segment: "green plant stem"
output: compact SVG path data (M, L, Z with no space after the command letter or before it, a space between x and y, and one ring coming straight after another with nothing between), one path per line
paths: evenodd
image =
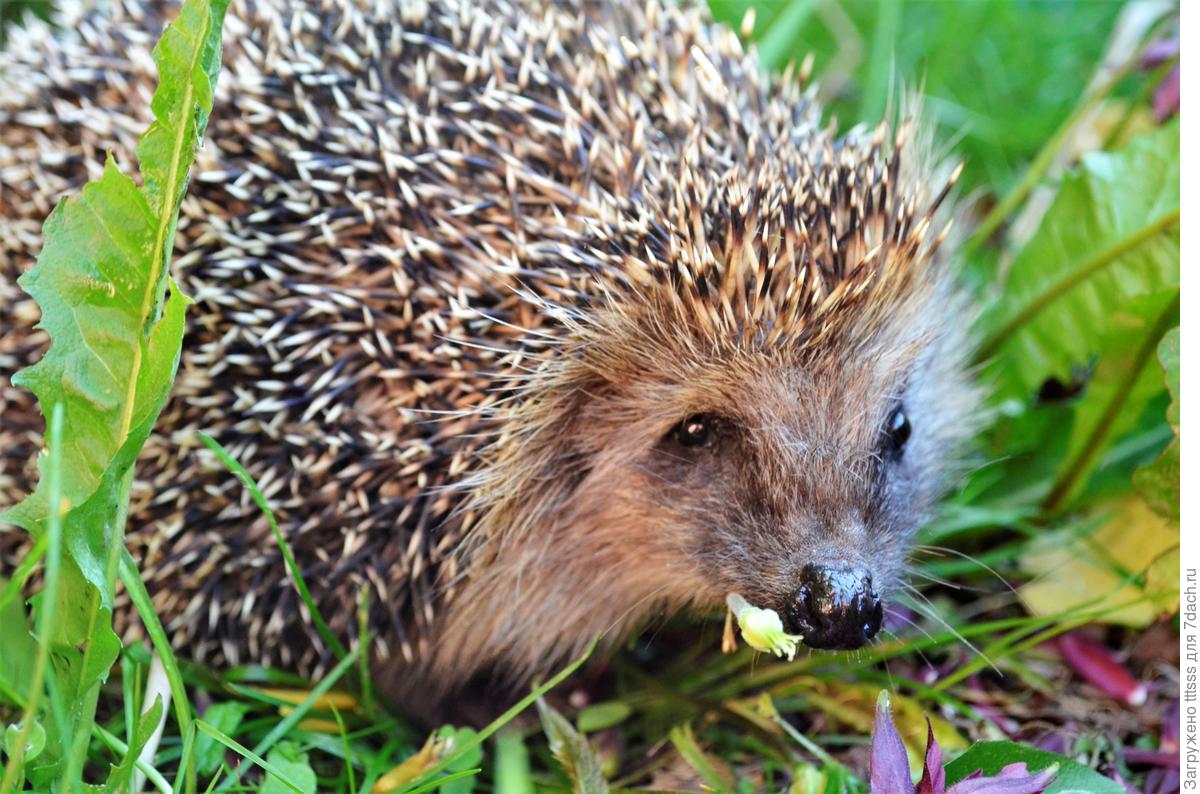
M81 696L81 707L76 713L77 722L73 725L74 737L63 781L70 791L77 781L81 781L100 691L103 679L93 684ZM109 602L112 602L121 556L124 549L124 535L135 468L132 464L122 478L118 496L117 510L108 544L104 580ZM96 646L95 639L103 609L102 605L103 595L99 589L94 589L89 598L89 623L87 634L89 639L83 652L81 670L89 669L89 661ZM128 437L128 427L123 431L122 438Z
M1125 404L1140 374L1153 358L1163 335L1178 323L1180 300L1178 293L1168 306L1161 312L1154 325L1144 338L1136 354L1134 361L1075 458L1067 465L1052 487L1043 504L1044 512L1052 514L1060 510L1095 457L1100 453L1118 415Z
M358 645L362 646L365 650L359 654L359 681L363 710L367 715L376 715L376 705L369 668L369 650L371 639L371 633L369 627L369 602L370 594L369 585L364 584L360 591L357 607Z
M707 757L700 748L695 738L693 729L690 723L685 723L671 728L669 732L669 739L679 754L693 771L697 773L703 781L703 788L716 794L732 794L730 789Z
M123 549L120 572L121 580L145 627L151 643L162 662L171 692L172 705L181 735L186 737L194 733L190 704L177 661L165 631L154 609L152 600L140 576L136 564L127 550ZM186 790L190 794L196 791L196 771L193 765L180 765Z
M184 770L186 774L177 774L172 790L172 794L182 794L186 786L190 785L189 792L196 792L196 767L194 755L196 730L194 722L190 720L189 714L188 730L182 732L182 743L181 754L178 762L180 770Z
M1107 134L1101 146L1101 150L1108 150L1116 143L1122 140L1137 114L1137 109L1143 109L1148 105L1157 86L1179 62L1178 56L1161 64L1147 74L1143 83L1136 97L1129 102L1120 122Z
M802 734L777 712L770 718L781 730L812 755L821 763L828 766L838 763L833 757L814 742Z
M62 462L64 409L60 401L54 405L49 425L49 446L53 453L49 457L46 475L47 479L49 510L46 533L46 567L45 580L37 613L38 642L29 694L26 701L22 723L16 746L7 763L3 780L0 784L0 794L8 794L14 790L23 776L25 750L43 693L50 649L49 634L57 615L56 605L61 581L62 539Z
M970 259L991 237L1012 212L1021 205L1040 182L1052 165L1077 124L1102 100L1106 97L1137 63L1137 55L1120 66L1099 86L1087 94L1039 151L1020 181L984 218L968 240L963 249L963 259Z
M1004 649L1007 656L1013 656L1023 651L1041 644L1059 635L1090 622L1088 617L1082 617L1053 623L1046 628L1026 636L1015 642L1007 643ZM942 692L973 675L984 667L988 663L980 657L959 668L933 686L934 691Z
M989 360L1016 331L1058 298L1088 278L1144 243L1178 224L1180 219L1180 210L1176 208L1096 254L1038 297L982 344L975 356L974 363L980 364Z

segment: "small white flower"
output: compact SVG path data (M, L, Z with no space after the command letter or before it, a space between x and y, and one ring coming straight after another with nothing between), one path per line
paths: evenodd
M749 646L756 650L771 653L779 657L786 656L790 662L794 659L798 643L803 640L803 636L788 634L784 630L781 618L774 610L754 607L737 593L730 593L727 597L727 604L736 619L743 638Z

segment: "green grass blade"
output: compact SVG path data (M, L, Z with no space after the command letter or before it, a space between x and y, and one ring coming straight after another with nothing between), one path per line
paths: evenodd
M400 794L415 794L416 789L452 765L499 730L541 697L554 688L581 667L594 651L602 635L595 637L583 654L546 682L534 687L530 693L511 707L468 741L462 743L458 748L412 783L411 787L403 790Z
M257 755L266 755L278 741L284 737L310 712L316 703L355 663L362 647L360 646L342 659L308 695L303 701L282 720L255 746L254 751ZM225 778L216 790L225 791L238 782L242 771L240 766Z
M896 85L890 70L895 61L895 45L902 18L903 0L878 0L874 28L861 101L859 107L858 121L872 123L882 119L886 109L889 88Z
M800 39L801 32L809 22L817 4L814 0L788 0L774 11L774 15L757 44L760 58L764 64L776 69L782 69L792 62L799 63L806 53L797 49L797 43ZM763 8L772 8L769 4Z
M211 737L234 752L258 766L298 794L305 794L304 790L288 779L284 773L257 753L242 745L235 740L201 720L196 720L195 725L199 731Z
M48 545L48 534L44 534L36 539L34 544L21 560L11 578L0 593L0 611L4 610L20 593L24 592L24 587L29 577L40 564L47 551Z
M154 702L141 714L130 742L120 752L122 759L120 764L110 770L106 786L107 791L123 791L129 788L133 773L143 749L156 729L165 709L160 696L156 697ZM132 696L126 692L127 698Z
M669 735L670 741L688 764L703 780L708 789L715 792L730 792L729 787L697 742L690 724L683 724L672 728Z
M310 613L314 627L339 660L346 658L346 651L321 615L310 592L288 543L281 531L267 500L252 475L213 438L202 432L198 434L203 443L216 455L223 465L241 481L267 520L279 547L295 586Z
M413 789L406 792L406 794L423 794L440 788L444 785L451 782L469 777L479 773L482 769L476 768L459 771L442 777Z
M9 758L0 787L0 792L5 794L16 789L24 775L24 754L30 732L39 712L39 706L44 690L44 681L49 663L50 644L42 641L37 643L36 655L25 701L22 722L16 751ZM45 534L46 556L45 578L41 598L52 604L57 602L61 584L62 534L62 512L55 510L49 515ZM56 505L62 501L62 455L50 456L45 473L49 504ZM52 450L61 450L63 441L64 411L61 403L54 406L49 425L49 444ZM39 609L37 613L37 635L43 639L53 633L53 624L57 619L57 611L52 609ZM18 631L27 632L23 621ZM61 735L65 726L57 726Z
M196 742L196 730L194 721L189 721L187 730L182 732L182 749L179 764L181 773L177 775L171 790L171 794L180 794L185 791L185 786L191 785L190 791L195 791L195 780L196 758L195 748Z

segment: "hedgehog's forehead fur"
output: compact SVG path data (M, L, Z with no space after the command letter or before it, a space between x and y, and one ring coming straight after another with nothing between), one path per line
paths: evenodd
M947 333L942 316L927 310L938 298L956 305L948 272L936 256L950 226L931 232L938 210L956 177L922 156L915 167L902 167L902 154L911 119L893 145L883 124L864 139L860 130L839 139L829 130L812 130L747 168L738 162L714 172L719 153L701 153L702 136L692 135L677 169L663 171L653 193L635 205L621 205L615 220L588 218L586 232L569 245L547 242L538 247L539 257L567 259L575 276L567 287L539 292L521 285L518 292L546 321L509 356L509 396L483 409L502 419L500 437L488 450L493 464L509 446L524 450L528 437L558 424L558 411L573 417L583 395L633 395L644 413L703 413L706 404L752 417L754 405L737 403L749 387L774 373L786 382L792 399L835 418L841 406L853 413L860 406L839 391L849 382L864 382L883 393L904 388L904 374ZM927 189L928 176L943 172L937 196ZM476 506L490 498L486 488L476 494ZM860 416L864 429L877 417Z
M855 527L872 531L882 577L896 573L912 527L939 491L942 470L971 406L956 302L940 247L949 211L939 207L954 177L933 151L913 102L899 101L893 123L837 135L801 79L767 76L733 32L709 23L700 9L660 3L352 0L315 6L286 0L259 0L230 7L216 107L180 217L177 280L196 298L174 394L141 460L128 540L176 645L217 664L271 663L317 673L331 661L292 585L269 527L235 480L193 440L202 428L242 459L270 499L327 623L350 642L359 640L356 605L366 597L375 650L409 690L441 691L494 661L524 672L545 668L611 626L613 640L651 613L714 604L727 586L769 599L799 555L831 541L856 554ZM0 336L0 362L7 374L41 355L36 309L14 282L39 249L39 227L56 200L99 170L105 150L129 167L155 79L149 55L167 0L113 0L99 13L65 4L58 32L36 22L13 32L0 97L0 298L22 331ZM40 421L28 394L0 380L0 489L8 502L30 489ZM742 428L725 453L691 469L673 468L660 445L673 424L696 412L719 414ZM907 464L870 491L877 432L899 398L915 423ZM0 533L0 556L11 562L20 536Z
M614 315L625 315L638 338L661 334L675 347L692 343L716 353L725 350L820 349L853 325L862 340L906 310L919 311L946 276L929 268L951 226L935 226L937 212L957 176L929 157L926 145L916 147L915 166L904 157L906 140L917 126L912 108L894 142L883 123L868 135L861 127L838 139L831 129L808 128L769 151L758 130L750 129L741 144L757 152L749 164L739 161L719 166L727 152L697 130L687 139L677 166L663 165L639 203L621 201L584 221L584 231L569 244L548 241L537 248L539 257L560 257L581 270L569 293L587 312L582 314L548 300L543 308L576 336L612 337ZM842 355L852 357L856 351L842 347Z

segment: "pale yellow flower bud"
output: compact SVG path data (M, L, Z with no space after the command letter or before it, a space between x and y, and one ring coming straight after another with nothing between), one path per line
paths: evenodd
M759 651L771 653L779 657L786 656L790 662L794 659L798 643L804 638L800 635L792 635L785 632L780 616L774 610L754 607L737 593L730 593L727 597L727 604L736 619L743 638L749 646Z

